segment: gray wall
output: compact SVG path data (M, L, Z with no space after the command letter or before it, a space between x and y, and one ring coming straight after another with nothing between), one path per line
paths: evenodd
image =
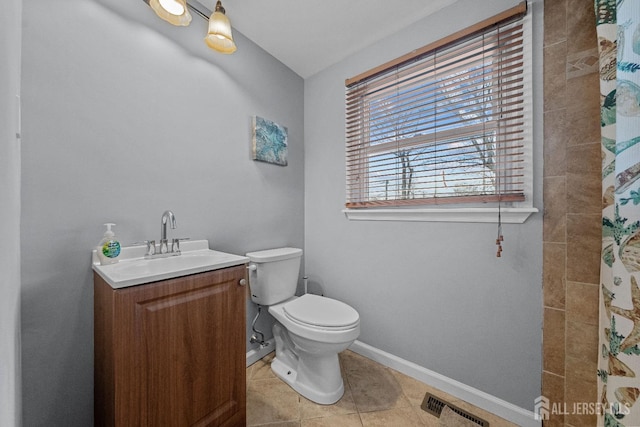
M241 254L253 250L286 245L303 247L304 182L303 165L303 79L236 32L237 52L231 56L216 54L203 44L206 22L195 15L192 27L178 28L160 21L142 1L112 0L102 3L83 0L48 1L34 0L24 3L23 70L22 292L24 423L28 426L91 426L93 408L93 296L90 251L102 237L104 222L116 222L116 234L123 243L159 237L160 216L166 208L174 211L179 227L169 235L208 240L214 249ZM289 166L281 167L251 160L251 116L256 114L289 127ZM249 317L256 312L250 303Z
M11 0L3 3L3 11L0 16L0 63L0 204L2 211L0 222L0 317L0 426L13 426L20 425L20 386L21 382L20 363L20 181L20 142L16 135L18 128L18 112L16 96L20 94L20 61L22 0Z
M504 225L503 258L495 257L496 224L466 223L434 223L348 221L342 212L345 198L344 147L344 80L517 4L518 0L461 1L305 80L305 239L306 273L312 280L323 284L326 295L346 301L358 310L361 316L361 341L532 411L534 399L540 395L541 359L542 212L531 216L523 225ZM535 104L534 205L542 211L542 169L540 96L536 95ZM535 5L534 92L541 92L541 6L540 2Z

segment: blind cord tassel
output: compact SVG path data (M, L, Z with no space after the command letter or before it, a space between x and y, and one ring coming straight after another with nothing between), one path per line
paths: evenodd
M497 240L496 238L496 244L498 247L496 256L501 258L501 254L503 250L502 247L501 243L504 239L502 234L500 230L499 233Z
M502 234L501 213L501 209L499 204L498 213L498 235L496 240L497 250L496 257L501 257L501 255L502 251L503 251L501 242L504 241L503 234Z

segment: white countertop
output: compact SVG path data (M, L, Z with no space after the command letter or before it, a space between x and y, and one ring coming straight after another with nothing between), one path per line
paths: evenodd
M207 240L181 242L181 255L163 258L145 259L146 246L135 246L123 247L118 262L114 264L100 265L96 250L92 250L92 268L98 274L114 289L122 288L214 270L245 264L250 261L247 257L211 250Z

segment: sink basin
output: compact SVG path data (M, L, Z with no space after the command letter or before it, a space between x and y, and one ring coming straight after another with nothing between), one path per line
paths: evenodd
M127 287L213 270L244 264L250 260L246 257L217 251L209 249L207 240L199 240L197 241L186 241L181 244L182 255L164 258L148 259L143 258L147 247L135 246L122 248L119 263L107 265L100 265L95 249L93 253L93 270L103 278L114 289Z

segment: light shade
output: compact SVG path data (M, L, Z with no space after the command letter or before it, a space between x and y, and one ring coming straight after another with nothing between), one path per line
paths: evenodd
M220 0L218 0L216 6L215 10L209 18L208 33L204 40L209 48L225 54L230 54L236 51L236 46L233 40L230 22L229 21L225 14L225 9L223 8Z
M149 0L149 5L160 18L176 26L185 26L189 25L192 19L191 15L188 10L186 3L186 0Z

